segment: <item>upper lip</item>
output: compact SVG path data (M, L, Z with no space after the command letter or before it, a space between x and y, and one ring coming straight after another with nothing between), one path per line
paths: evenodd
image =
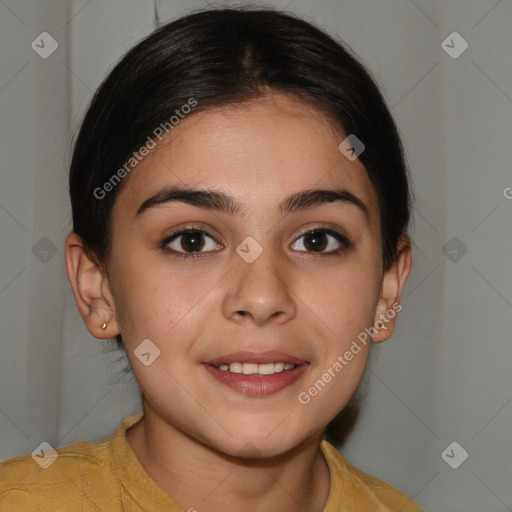
M206 361L204 363L216 366L223 364L229 364L239 362L243 362L259 364L263 364L277 362L287 363L297 365L307 362L303 360L282 352L273 350L272 351L258 352L244 351L240 351L225 355Z

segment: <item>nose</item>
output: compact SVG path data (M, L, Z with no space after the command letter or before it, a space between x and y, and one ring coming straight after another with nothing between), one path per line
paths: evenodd
M235 267L230 274L230 286L223 305L225 317L232 321L241 322L251 322L258 326L263 326L269 323L285 323L295 316L297 307L293 299L293 291L291 287L291 270L286 268L286 262L282 259L278 260L275 254L269 249L265 249L259 257L251 263L245 261L236 254L235 259Z

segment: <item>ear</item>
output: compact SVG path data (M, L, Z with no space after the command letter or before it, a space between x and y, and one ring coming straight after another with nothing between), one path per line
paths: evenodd
M106 272L94 261L86 253L82 239L76 233L72 233L67 236L65 243L65 259L67 276L79 311L87 329L93 337L104 339L111 338L119 334L119 330L115 314L115 308ZM102 325L106 323L106 328L102 330Z
M390 269L385 272L382 279L381 289L381 293L377 303L374 320L373 333L372 340L377 343L389 339L394 332L397 314L402 308L400 303L404 287L411 270L412 261L411 246L409 238L404 235L399 242L399 248L397 256Z

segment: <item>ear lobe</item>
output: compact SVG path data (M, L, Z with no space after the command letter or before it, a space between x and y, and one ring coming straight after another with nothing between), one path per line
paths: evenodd
M65 251L66 273L79 311L87 329L93 337L105 339L117 335L119 331L115 317L115 310L112 297L108 283L108 279L102 268L87 255L82 239L76 233L71 233L65 240ZM106 328L102 330L102 325L106 323Z
M389 339L394 332L397 314L403 308L400 304L404 287L411 270L412 262L411 246L409 238L404 235L400 241L398 254L390 269L386 271L382 279L381 294L378 301L374 318L374 332L373 341L378 343Z

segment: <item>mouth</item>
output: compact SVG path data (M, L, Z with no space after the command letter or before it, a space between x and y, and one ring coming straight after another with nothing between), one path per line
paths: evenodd
M217 368L222 371L225 371L237 374L254 375L258 377L262 377L267 375L271 375L294 369L296 365L288 363L278 362L265 363L261 364L244 362L237 362L229 364L220 364Z
M239 352L219 357L203 363L203 367L218 381L243 394L251 396L259 396L273 394L279 392L297 381L307 370L309 363L305 361L281 352L271 351L262 353Z

